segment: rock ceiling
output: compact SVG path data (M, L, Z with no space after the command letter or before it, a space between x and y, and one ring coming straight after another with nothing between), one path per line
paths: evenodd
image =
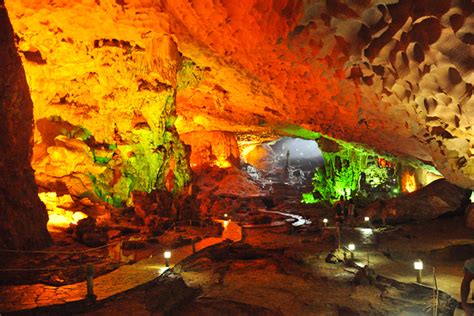
M410 156L433 163L450 181L474 189L474 100L472 96L474 77L474 18L472 1L468 0L305 0L240 0L160 0L5 0L15 30L34 104L35 120L56 116L76 126L86 126L98 141L109 141L117 134L141 123L160 127L156 113L167 109L155 105L168 95L162 92L172 87L171 97L176 100L176 123L179 134L200 130L219 130L242 133L268 133L279 126L294 124L342 139L364 143L379 150ZM41 137L37 129L34 141Z

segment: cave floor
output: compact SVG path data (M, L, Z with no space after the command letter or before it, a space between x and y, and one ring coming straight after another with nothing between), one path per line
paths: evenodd
M0 313L22 310L28 310L40 307L63 304L82 300L86 297L87 291L87 287L85 281L58 287L41 284L25 285L4 285L0 286ZM161 251L145 259L131 265L124 265L113 271L107 274L94 278L94 293L99 301L114 295L128 290L148 282L154 279L167 270ZM213 237L205 238L195 244L196 251L221 242L227 239L237 241L241 239L240 230L239 226L233 222L228 222L221 237ZM173 249L170 261L171 266L189 256L193 253L192 246L188 245Z
M289 234L286 226L248 229L245 242L255 248L278 253L266 258L251 260L230 259L224 262L213 262L207 258L194 255L174 269L182 276L188 286L201 288L203 297L244 303L253 306L261 306L286 315L296 314L335 315L342 310L378 315L396 313L398 306L411 303L402 300L385 295L379 288L367 285L354 286L352 282L356 269L339 264L328 264L324 260L328 252L336 246L335 230L328 226L327 233L304 231L295 235ZM369 254L370 266L378 275L407 284L414 284L416 279L412 261L421 257L425 262L423 286L430 288L433 284L432 266L436 267L437 282L440 289L457 299L462 273L462 263L471 252L465 252L471 245L472 230L463 228L462 218L446 218L423 223L406 224L393 227L355 229L345 228L341 234L341 246L351 242L356 243L355 260L360 267L366 264ZM0 304L0 310L4 312L62 303L82 299L86 293L84 282L62 287L50 287L42 285L0 287L0 296L4 298ZM100 300L114 295L156 278L164 268L162 257L153 257L122 268L95 279L95 292ZM127 294L116 298L112 297L104 304L88 311L97 314L105 314L117 311L122 313L147 314L147 309L137 296ZM231 221L221 238L210 238L202 241L198 249L218 243L227 238L236 241L241 239L240 227ZM172 263L180 261L193 252L188 245L173 253ZM463 313L458 310L455 315Z

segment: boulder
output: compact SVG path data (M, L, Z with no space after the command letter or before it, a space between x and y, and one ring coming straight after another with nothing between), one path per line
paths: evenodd
M107 232L99 230L97 227L95 218L89 217L78 221L78 223L74 230L73 234L73 238L78 241L90 247L96 247L101 246L106 244L108 240Z
M194 300L201 292L200 290L188 287L180 276L170 271L166 271L163 275L146 285L146 299L145 303L146 309L154 314L163 315L171 314L173 310L178 308L183 305Z
M363 218L365 216L369 216L372 220L381 219L388 223L395 224L414 220L418 221L435 219L445 214L462 210L468 202L470 190L467 190L450 183L443 179L439 179L415 192L382 202L376 202L370 205L364 210L359 218Z
M344 249L342 248L338 248L333 251L329 252L325 259L325 262L335 264L344 262L347 259L348 255Z
M357 285L371 285L375 283L377 278L377 275L375 271L366 265L361 269L359 269L355 276L353 280L353 283Z

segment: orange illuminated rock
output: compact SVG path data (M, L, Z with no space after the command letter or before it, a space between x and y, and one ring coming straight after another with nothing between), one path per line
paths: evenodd
M204 166L217 166L221 168L227 168L232 165L237 166L239 165L239 148L235 137L232 133L217 131L197 131L179 135L183 142L191 147L190 165L194 170Z
M176 126L180 134L200 130L219 130L243 133L267 133L284 124L295 124L345 140L364 143L379 150L410 156L430 162L451 181L465 187L474 188L474 151L472 125L474 118L472 87L473 54L472 49L472 4L468 1L356 1L334 0L297 1L255 0L229 1L145 1L141 0L55 1L54 5L30 0L6 0L18 38L18 48L23 57L35 107L35 120L58 115L73 125L86 127L98 141L110 143L114 136L114 122L126 142L132 126L158 128L164 102L159 92L171 88L176 101ZM40 144L40 136L36 132L35 141Z
M415 177L415 174L406 171L402 173L401 179L401 183L402 191L406 193L410 193L415 191L417 189L417 185Z

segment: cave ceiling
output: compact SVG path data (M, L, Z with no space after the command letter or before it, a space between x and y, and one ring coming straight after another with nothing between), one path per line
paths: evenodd
M74 1L5 0L17 37L17 45L23 60L35 108L35 120L58 115L72 124L86 126L97 139L106 141L114 137L114 128L123 131L139 121L154 121L153 97L171 87L176 103L176 126L180 134L204 129L267 135L287 124L296 125L341 139L363 143L378 150L415 158L431 163L451 181L465 187L474 188L474 100L472 96L474 77L474 18L472 0L420 0L345 0L323 1L248 0L244 1L222 0L91 0Z

